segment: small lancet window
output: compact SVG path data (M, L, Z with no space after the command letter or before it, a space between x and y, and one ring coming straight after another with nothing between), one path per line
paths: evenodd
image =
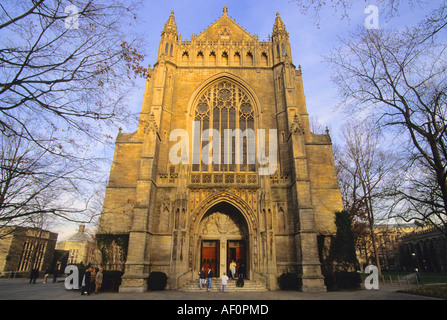
M183 52L182 57L182 61L183 63L187 63L189 59L189 55L188 52L184 51L186 52Z
M239 52L236 52L234 55L234 64L238 66L240 65L241 59Z
M216 61L216 56L214 52L211 52L209 56L209 61L211 65L214 65Z
M223 52L222 57L222 64L226 66L228 65L228 54L225 52Z
M261 56L261 66L268 66L268 58L266 53L264 51Z

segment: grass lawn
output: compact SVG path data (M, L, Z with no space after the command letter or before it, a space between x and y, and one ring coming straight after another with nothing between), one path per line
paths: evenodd
M411 288L399 290L399 291L414 294L433 297L447 299L447 273L427 273L423 272L419 274L419 282L420 286L416 288ZM405 286L406 280L406 276L415 273L395 272L383 272L382 275L386 282L389 283L390 275L394 284L398 283L397 282L398 276ZM412 278L411 283L415 285L415 278ZM434 285L441 283L443 285Z
M438 298L447 299L447 285L427 285L416 288L412 288L410 289L400 290L403 292L420 295L434 297Z
M439 283L447 283L447 273L427 273L423 272L419 274L419 281L421 285ZM383 277L388 284L391 276L393 283L397 283L398 276L402 282L406 281L406 276L415 273L413 272L383 272L380 280L382 283ZM362 280L364 280L369 274L361 274ZM415 279L413 277L411 283L415 283Z
M420 278L420 283L423 284L442 283L447 283L447 273L421 273L419 274Z

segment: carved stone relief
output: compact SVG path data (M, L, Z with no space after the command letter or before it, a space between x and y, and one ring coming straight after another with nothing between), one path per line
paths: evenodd
M216 212L204 218L202 222L199 230L199 234L204 235L217 235L215 236L224 235L239 235L243 236L248 234L246 226L244 221L240 217L226 214L218 212Z

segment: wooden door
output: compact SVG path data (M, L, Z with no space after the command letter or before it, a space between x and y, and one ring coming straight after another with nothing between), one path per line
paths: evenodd
M218 269L219 263L219 241L208 241L204 240L203 242L202 240L201 261L201 267L204 267L207 272L209 268L213 271L213 275L214 277L218 277L219 275L218 271L220 270Z
M239 241L228 241L228 250L227 265L229 268L230 262L235 261L237 266L236 269L236 275L238 278L239 274L239 270L241 270L241 266L244 271L244 278L248 277L247 276L247 272L246 255L245 241L241 240L237 240Z

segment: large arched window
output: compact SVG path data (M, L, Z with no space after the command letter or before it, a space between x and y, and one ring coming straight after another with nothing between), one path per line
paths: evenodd
M254 104L248 93L241 87L229 81L224 80L209 87L199 98L195 107L194 118L195 127L200 126L200 142L195 136L197 143L193 152L193 171L220 172L252 172L256 171L255 160L255 123ZM197 127L194 132L199 133Z

